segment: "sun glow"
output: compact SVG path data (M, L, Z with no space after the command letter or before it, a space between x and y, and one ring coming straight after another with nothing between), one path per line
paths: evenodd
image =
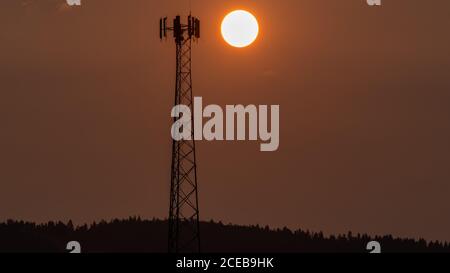
M250 13L246 11L242 10L237 10L230 13L223 19L221 27L222 36L227 43L234 47L241 48L246 47L250 45L255 41L258 36L259 32L259 27L257 19Z

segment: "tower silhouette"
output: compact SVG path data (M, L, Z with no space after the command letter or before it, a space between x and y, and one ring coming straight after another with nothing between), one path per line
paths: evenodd
M194 134L194 119L191 115L191 140L173 140L172 147L171 179L170 190L169 220L168 243L168 251L172 253L188 252L189 253L200 252L199 208L198 203L197 170L195 145ZM172 31L176 46L176 63L175 106L182 105L188 106L191 110L193 116L193 95L192 91L191 52L193 41L200 38L200 22L196 17L188 16L187 24L182 24L180 16L176 16L171 27L167 27L167 17L160 19L160 39L167 38L167 32ZM178 118L174 118L175 123Z

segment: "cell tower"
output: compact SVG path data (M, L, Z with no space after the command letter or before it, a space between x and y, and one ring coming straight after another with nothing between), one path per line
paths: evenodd
M170 189L169 226L168 251L174 253L186 252L191 253L200 252L199 213L197 183L197 173L196 156L194 136L194 124L191 124L192 140L173 141L172 148L171 180ZM168 31L172 31L176 46L176 74L175 97L174 105L185 105L191 108L191 113L194 114L193 107L192 78L191 69L191 54L192 42L200 38L200 22L196 17L188 16L187 24L182 24L180 16L176 16L171 27L167 27L167 17L160 19L160 39L166 39ZM193 115L190 121L194 122Z

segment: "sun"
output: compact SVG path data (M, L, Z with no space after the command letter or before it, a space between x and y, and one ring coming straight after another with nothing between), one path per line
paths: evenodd
M230 13L224 18L222 22L221 29L222 35L225 41L233 47L242 48L246 47L250 45L255 41L258 36L259 32L259 27L258 22L254 15L244 10L237 10Z

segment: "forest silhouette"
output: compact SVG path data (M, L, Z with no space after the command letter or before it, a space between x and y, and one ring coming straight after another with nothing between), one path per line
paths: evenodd
M67 223L57 222L50 222L43 224L9 220L0 224L0 252L30 253L67 253L66 246L69 241L79 241L82 247L82 253L167 253L167 220L143 220L138 217L131 217L125 220L102 221L97 223L75 227L71 221ZM369 252L366 248L368 242L376 240L382 245L382 252L387 253L393 252L422 253L426 252L435 253L450 252L450 245L446 242L428 242L423 239L418 240L394 238L392 235L372 237L361 234L347 234L326 236L321 232L316 233L302 230L292 231L286 228L280 229L272 229L268 227L227 225L211 221L209 222L201 222L202 252L209 253L337 253Z

